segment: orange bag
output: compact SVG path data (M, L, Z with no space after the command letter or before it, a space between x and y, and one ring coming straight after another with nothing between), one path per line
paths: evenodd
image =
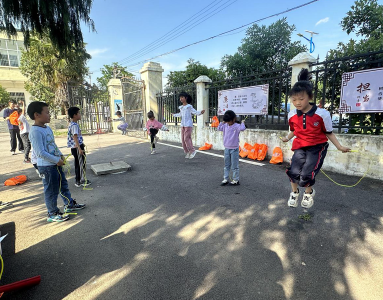
M212 120L211 127L215 127L214 128L218 127L219 123L218 117L217 116L213 116Z
M271 164L278 164L283 162L283 153L281 148L279 147L275 147L273 151L272 157L270 161Z
M257 160L261 161L265 159L267 152L268 147L267 146L266 144L261 144L259 148L258 153Z
M5 186L14 186L22 184L26 182L27 180L27 176L25 175L20 175L6 180L4 183Z
M198 149L201 150L210 150L211 149L213 145L208 143L204 143L206 144Z
M247 157L250 152L250 151L252 148L252 146L250 144L246 143L245 143L243 148L240 147L240 151L239 156L243 158Z
M14 111L9 117L10 119L9 120L12 125L19 125L18 121L19 115L17 111Z
M248 153L248 158L251 159L256 160L258 155L259 145L260 144L255 143L250 151L249 155Z

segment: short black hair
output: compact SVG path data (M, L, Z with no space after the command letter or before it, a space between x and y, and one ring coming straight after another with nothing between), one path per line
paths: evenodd
M27 113L29 117L33 120L35 120L35 118L34 114L37 113L41 114L44 107L48 107L48 104L44 102L36 101L30 103L27 109Z
M8 102L8 103L12 103L16 105L16 101L12 99L11 98Z
M189 94L185 92L181 92L179 95L179 97L185 97L188 104L191 104L192 100L192 98Z
M154 115L153 111L149 111L147 114L147 116L149 119L154 117Z
M235 121L236 117L236 113L235 115L234 111L230 110L227 110L224 115L223 117L223 121L226 122Z
M116 114L117 115L122 115L121 111L117 111Z
M80 111L80 108L78 107L70 107L68 110L68 115L70 119L71 117L71 120L74 116L75 115Z
M289 94L290 97L303 92L306 92L309 98L312 99L313 97L313 86L310 80L311 80L311 76L309 73L308 69L306 69L302 68L302 69L298 76L298 80L290 91Z

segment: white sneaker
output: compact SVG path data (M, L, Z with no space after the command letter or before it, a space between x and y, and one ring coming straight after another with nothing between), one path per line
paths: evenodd
M187 153L186 154L185 158L188 159L190 158L190 153L189 152Z
M312 194L304 193L303 198L301 204L302 207L307 209L313 206L314 202L315 191L316 190L312 189Z
M195 151L191 153L190 152L190 156L189 159L190 159L194 158L197 152Z
M154 154L156 154L156 152L157 151L153 150L151 152L152 156Z
M294 208L298 206L299 191L299 189L297 193L293 192L290 193L290 197L288 201L288 206L293 207L294 207Z
M225 179L221 182L221 186L224 186L228 184L230 182L226 179Z

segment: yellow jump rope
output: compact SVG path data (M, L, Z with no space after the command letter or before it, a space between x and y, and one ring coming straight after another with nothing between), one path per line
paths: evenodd
M337 185L342 187L346 187L349 188L357 186L366 176L368 173L371 167L371 160L368 168L363 175L356 183L352 185L348 185L342 184L337 182L328 175L321 169L320 171L332 182ZM358 150L351 150L348 152L353 152L355 153L360 151ZM338 150L326 150L329 151L340 151ZM284 138L280 137L281 140Z

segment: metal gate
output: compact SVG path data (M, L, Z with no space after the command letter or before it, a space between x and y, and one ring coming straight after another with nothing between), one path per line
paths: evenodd
M145 137L146 134L143 129L145 122L145 110L143 98L144 94L144 81L135 79L129 77L125 77L121 79L122 87L124 108L125 114L125 118L128 124L128 129L127 134L131 136L140 137Z
M82 85L78 86L72 86L68 85L69 107L76 106L80 108L82 117L79 124L83 134L92 134L96 133L98 134L111 132L112 130L110 119L111 119L111 113L109 103L109 97L107 92L101 92L100 90L87 86Z

